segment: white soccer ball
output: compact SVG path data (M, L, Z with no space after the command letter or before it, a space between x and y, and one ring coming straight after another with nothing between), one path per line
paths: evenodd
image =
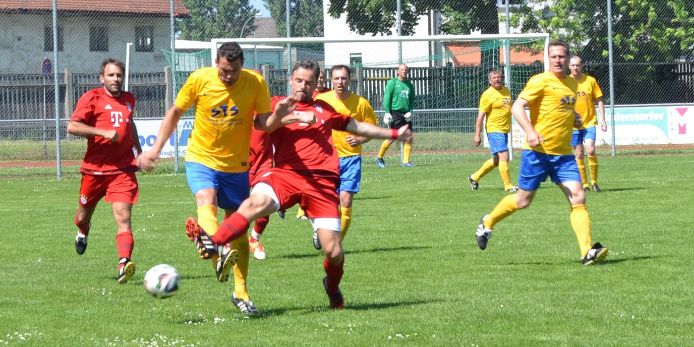
M173 266L166 264L159 264L147 271L144 277L144 287L147 292L157 298L164 298L169 297L175 294L179 287L179 283L180 277L176 270Z

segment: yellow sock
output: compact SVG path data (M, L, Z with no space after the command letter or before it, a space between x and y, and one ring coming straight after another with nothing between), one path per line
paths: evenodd
M385 154L389 148L392 143L391 141L385 140L382 144L380 149L378 155L379 158L383 158Z
M592 184L597 184L598 180L598 161L597 156L593 155L594 156L588 156L588 162L590 171L591 183Z
M503 198L496 206L484 221L484 226L492 230L494 225L513 213L519 209L516 202L516 194L511 194Z
M488 159L490 160L485 161L480 168L474 173L471 176L474 180L479 182L484 176L490 172L495 168L494 161L493 159Z
M218 228L218 219L217 215L218 211L217 206L213 205L205 205L198 207L197 211L198 219L198 223L203 230L210 236L214 235Z
M235 293L237 298L245 300L250 300L247 283L249 263L249 254L250 254L248 237L239 237L231 242L231 248L239 252L239 256L238 260L234 266L234 279Z
M403 146L403 164L411 162L410 161L410 160L412 145L408 143L405 143Z
M503 183L505 191L513 187L513 184L511 180L510 172L508 164L508 161L504 161L500 160L499 163L499 173Z
M352 208L350 207L340 207L341 217L341 239L344 240L348 231L349 227L351 223Z
M591 221L587 210L585 204L580 204L576 205L572 205L570 213L570 219L571 225L576 235L580 247L581 257L585 256L592 246L591 241Z
M584 188L585 187L589 185L588 184L586 173L586 168L583 159L576 158L576 160L580 175L582 184Z
M297 214L296 217L299 218L303 216L305 216L305 211L299 206L297 210Z

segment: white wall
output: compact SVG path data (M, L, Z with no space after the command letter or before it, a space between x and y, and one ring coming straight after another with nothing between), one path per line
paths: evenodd
M131 72L162 72L167 64L162 49L169 50L170 42L169 18L110 17L90 15L86 16L79 15L65 16L59 17L58 26L63 28L63 51L59 51L60 70L68 69L74 72L97 72L103 58L112 57L125 61L126 42L135 42L135 26L154 26L154 48L152 52L136 52L133 45L131 52ZM0 13L0 22L2 26L0 33L0 73L41 73L41 64L46 56L53 62L53 51L44 51L44 26L52 26L52 15L14 14ZM89 25L108 27L108 52L89 52Z
M378 42L376 43L325 43L325 66L329 67L338 64L350 64L350 53L361 53L363 66L373 66L379 64L378 66L398 66L398 44L394 42ZM346 13L336 20L327 13L329 2L324 0L323 4L324 22L324 38L353 38L368 37L372 35L360 35L350 31L346 21ZM402 51L403 61L410 66L429 66L429 45L427 41L421 42L402 42ZM427 16L422 16L419 21L413 36L424 36L428 35L429 20ZM397 32L396 27L392 29L393 36Z

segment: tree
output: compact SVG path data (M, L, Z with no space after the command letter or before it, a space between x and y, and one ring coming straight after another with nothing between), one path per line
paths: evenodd
M495 0L401 0L401 13L402 35L412 35L420 17L428 14L432 11L440 11L443 15L443 24L441 28L441 33L448 34L468 34L478 30L486 34L499 34L499 28L498 14ZM337 18L344 14L351 31L361 34L392 34L396 25L396 16L397 4L396 0L330 0L328 12L332 17Z
M257 10L250 5L248 0L182 0L190 12L190 17L179 21L180 39L208 41L214 38L235 38L240 37L242 28L245 36L252 32L255 28L252 18L256 17Z
M629 86L629 88L617 88L618 103L662 102L683 101L679 93L684 93L689 87L678 81L673 63L679 59L691 55L694 47L694 2L690 0L673 0L669 1L649 0L612 0L613 60L615 64L615 86ZM568 42L574 52L582 57L586 65L606 84L607 80L608 34L607 25L607 1L590 1L556 0L548 2L543 0L528 0L514 15L513 22L514 26L520 26L523 32L534 31L549 32L553 38L559 38Z
M290 5L290 9L291 37L322 37L324 34L323 19L323 0L291 0ZM263 0L276 24L278 34L286 36L286 0Z

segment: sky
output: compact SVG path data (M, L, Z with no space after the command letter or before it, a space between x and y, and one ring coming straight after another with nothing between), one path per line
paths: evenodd
M270 17L270 15L269 11L264 5L263 0L250 0L249 3L254 7L259 10L261 18L262 17Z

